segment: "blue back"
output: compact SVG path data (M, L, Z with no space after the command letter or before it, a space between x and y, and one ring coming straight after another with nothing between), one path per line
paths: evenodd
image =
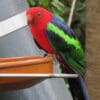
M51 21L51 23L55 24L57 26L61 29L67 34L71 36L76 37L75 34L71 28L63 21L59 19L55 16L53 14L53 17Z

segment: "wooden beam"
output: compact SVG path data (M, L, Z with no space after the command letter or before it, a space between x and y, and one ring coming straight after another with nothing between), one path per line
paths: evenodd
M86 37L86 54L87 68L86 79L86 83L88 88L90 99L91 100L100 100L100 0L87 0L87 22Z

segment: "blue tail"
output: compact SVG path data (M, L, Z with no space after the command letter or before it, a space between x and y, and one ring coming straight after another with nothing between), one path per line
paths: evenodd
M68 82L70 86L70 90L73 98L73 100L89 100L87 89L84 81L82 77L80 75L79 77L75 79L76 78L72 78L68 79ZM70 65L66 64L66 63L62 57L63 56L61 56L58 54L57 58L60 63L63 67L63 71L67 73L76 73L71 69L72 68L68 66Z

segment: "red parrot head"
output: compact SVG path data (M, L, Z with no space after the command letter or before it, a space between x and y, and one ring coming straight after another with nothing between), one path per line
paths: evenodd
M47 10L43 8L39 7L32 7L34 8L30 8L27 12L27 17L28 25L33 25L31 26L40 27L38 26L45 28L47 23L51 20L52 16L52 14Z
M26 13L27 17L27 22L31 31L33 36L37 42L41 47L42 48L49 53L53 53L51 54L55 53L55 52L51 46L46 35L46 27L48 23L52 20L52 13L45 9L41 7L34 7L29 9L28 9Z

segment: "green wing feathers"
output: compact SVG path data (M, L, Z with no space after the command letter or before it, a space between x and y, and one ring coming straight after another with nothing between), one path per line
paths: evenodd
M52 23L49 23L47 26L47 30L46 32L48 39L52 46L56 51L61 53L62 56L66 62L67 63L77 72L82 76L83 76L85 72L84 61L84 52L78 39L71 36L66 33L58 27Z

